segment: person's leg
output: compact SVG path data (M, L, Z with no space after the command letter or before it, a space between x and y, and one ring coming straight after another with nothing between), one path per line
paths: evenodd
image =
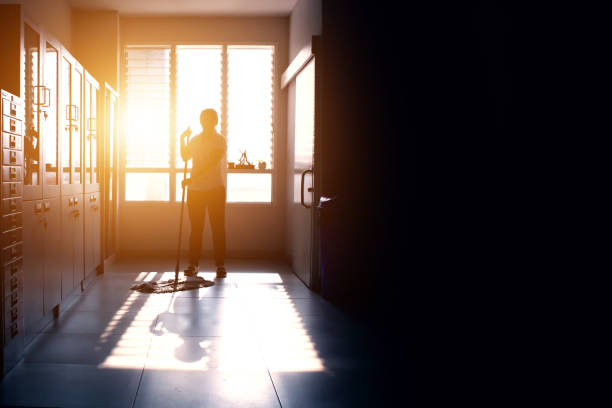
M187 204L191 226L189 242L189 263L197 267L201 254L202 240L202 236L205 220L205 203L202 191L188 189Z
M226 191L224 187L220 187L209 192L208 211L212 234L214 250L215 261L217 268L224 267L226 248L225 221Z

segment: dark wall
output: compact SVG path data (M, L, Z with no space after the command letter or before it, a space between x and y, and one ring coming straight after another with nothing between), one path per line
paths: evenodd
M471 291L476 290L472 269L488 254L469 247L477 218L490 213L493 196L488 193L499 181L493 165L507 146L514 144L510 136L517 126L513 81L516 61L508 58L514 51L510 13L497 2L472 2L468 5L436 3L428 9L402 3L403 8L381 7L359 7L352 1L323 2L324 83L323 112L323 196L337 196L338 204L333 217L321 216L323 267L337 279L336 301L367 321L380 342L381 366L383 389L394 389L392 382L402 389L408 370L415 374L414 362L424 350L414 339L426 340L436 347L432 358L437 358L456 345L456 338L466 334L458 326L456 332L430 338L437 328L444 327L463 305L475 302L476 296L460 297L466 281L473 283ZM477 238L488 248L494 246L494 236L484 234ZM419 197L417 206L417 160ZM490 217L491 227L495 227L495 217ZM428 374L415 372L422 379Z
M411 68L415 63L412 44L403 40L410 37L408 25L395 26L389 17L389 11L356 7L353 2L323 2L322 17L323 40L322 157L322 195L337 197L336 216L321 218L323 234L330 229L337 233L332 241L322 237L323 252L328 250L334 255L324 256L323 268L328 267L328 275L343 276L338 284L337 301L360 314L370 315L380 312L380 306L394 303L396 293L392 290L396 276L410 272L411 253L410 232L404 223L415 198L415 137L413 104L415 96L405 93L405 85L416 79L411 76ZM337 263L325 265L325 259L334 259Z

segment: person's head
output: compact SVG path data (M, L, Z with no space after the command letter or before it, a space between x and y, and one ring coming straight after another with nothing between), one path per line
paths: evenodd
M200 115L200 122L203 130L207 130L214 129L218 122L218 117L217 112L213 109L208 108L202 111Z

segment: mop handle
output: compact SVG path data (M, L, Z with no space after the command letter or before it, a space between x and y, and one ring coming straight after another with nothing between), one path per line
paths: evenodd
M181 242L182 233L183 217L184 210L185 194L185 189L186 189L184 181L186 180L187 170L187 165L188 161L186 159L185 164L183 178L181 207L180 216L179 230L178 243L176 260L175 277L175 285L178 281L179 267L180 258Z

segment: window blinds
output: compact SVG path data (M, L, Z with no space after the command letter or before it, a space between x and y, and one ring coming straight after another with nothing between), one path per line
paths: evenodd
M140 47L127 46L126 51L126 77L127 81L126 100L127 133L125 139L125 152L126 166L133 168L169 168L170 100L170 47Z

